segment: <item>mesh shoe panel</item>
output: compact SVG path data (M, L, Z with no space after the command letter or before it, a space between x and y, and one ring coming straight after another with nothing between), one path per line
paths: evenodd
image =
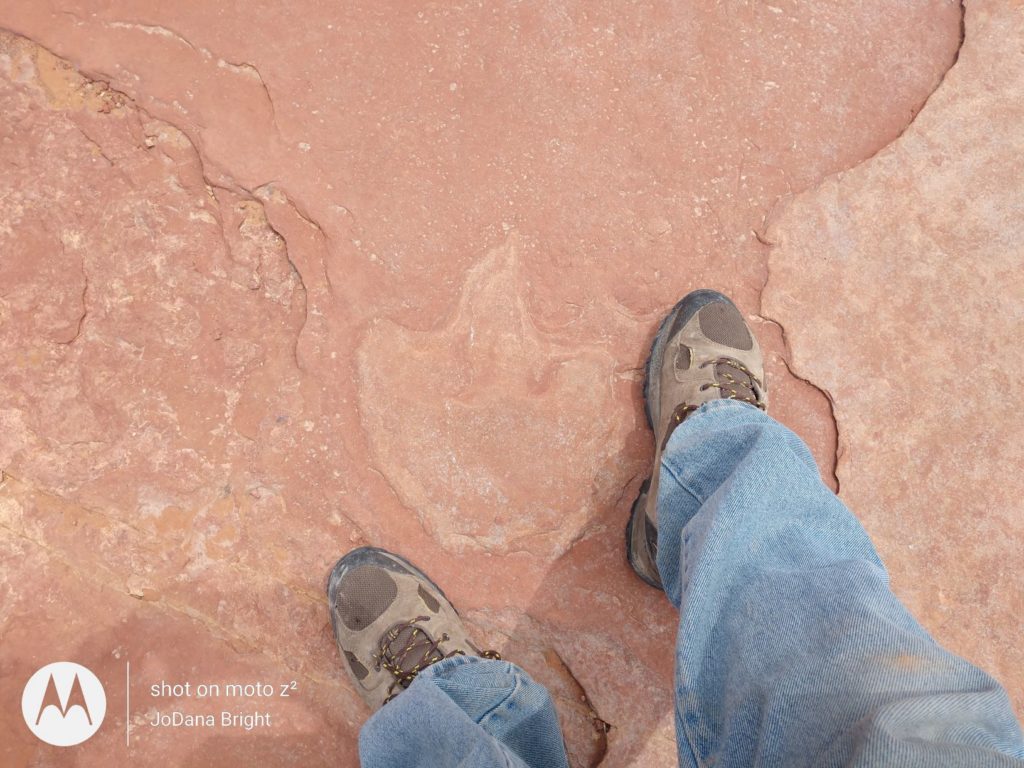
M735 308L721 301L715 301L701 308L698 315L701 332L711 341L740 350L747 351L753 349L753 340L742 316Z
M432 595L420 584L417 591L420 598L427 607L432 613L436 613L440 610L440 605L437 599Z
M346 651L343 653L353 673L357 679L361 681L366 678L368 674L368 670L358 659L353 653Z
M386 570L370 566L355 569L345 576L339 591L337 607L338 614L346 626L352 630L361 630L369 625L384 613L397 596L397 585Z
M681 345L677 351L674 363L676 370L688 370L691 363L691 353L688 347Z

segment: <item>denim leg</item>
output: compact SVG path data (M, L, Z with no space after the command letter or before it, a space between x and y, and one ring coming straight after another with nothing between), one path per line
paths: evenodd
M462 768L569 768L555 708L548 692L512 663L459 655L432 665L420 673L409 688L379 710L362 728L359 739L360 758L363 768L403 768L447 766Z
M677 736L682 766L970 766L1024 766L1024 743L1005 691L990 676L938 646L891 592L887 574L863 527L821 480L811 454L797 436L755 408L732 401L714 401L695 412L672 434L663 458L658 503L659 541L658 564L670 600L680 611L675 683Z

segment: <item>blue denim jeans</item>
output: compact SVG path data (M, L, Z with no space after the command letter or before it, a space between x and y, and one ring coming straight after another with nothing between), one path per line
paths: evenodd
M862 526L822 481L809 450L796 435L755 408L732 401L715 401L700 408L675 430L664 453L658 499L659 529L658 565L670 602L680 610L675 677L676 729L680 766L964 766L1024 766L1024 739L1005 692L992 677L938 646L891 592L886 571ZM373 715L360 733L360 755L364 768L423 766L568 766L551 696L511 663L458 656L427 668L404 693Z

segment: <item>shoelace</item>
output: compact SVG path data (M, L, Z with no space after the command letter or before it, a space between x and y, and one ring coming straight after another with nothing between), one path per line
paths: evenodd
M419 672L427 667L444 659L466 654L465 650L457 649L445 654L440 649L440 644L450 639L446 632L435 641L418 623L431 620L426 616L418 616L408 622L397 623L382 636L377 652L372 655L377 669L385 669L396 678L389 688L385 704L411 684ZM409 630L404 646L396 652L392 646L405 630ZM486 659L500 660L500 655L494 651L482 651L479 655ZM406 661L414 661L413 665L406 669Z
M738 361L727 357L721 357L701 364L701 368L711 365L724 365L742 373L748 378L746 382L738 380L728 371L721 372L729 384L713 383L707 383L701 386L702 391L714 387L718 388L724 392L728 390L730 394L725 399L737 399L754 405L763 410L765 406L762 398L758 395L759 391L763 392L763 384L750 370ZM741 396L735 386L748 390L752 394Z
M703 368L712 365L723 365L731 368L747 377L747 381L740 380L727 371L721 372L727 383L706 383L701 386L701 392L711 388L718 388L722 393L722 399L732 399L749 403L762 410L767 410L762 397L757 393L765 391L760 379L741 363L733 358L719 357L702 363L699 367ZM674 411L673 416L676 424L681 423L689 414L698 409L700 405L688 404L683 404ZM748 391L752 394L741 394L740 389Z

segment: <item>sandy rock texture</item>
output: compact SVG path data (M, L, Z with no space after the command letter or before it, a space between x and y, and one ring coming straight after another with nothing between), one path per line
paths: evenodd
M895 590L939 641L990 671L1007 687L1019 712L1024 710L1024 578L1019 567L1024 530L1023 413L1016 405L1021 373L1020 336L1024 323L1024 146L1024 8L1019 3L970 1L966 16L966 40L956 65L903 136L873 159L791 200L769 226L771 276L763 297L764 313L786 327L794 370L826 389L834 403L840 433L838 472L842 498L859 514L891 572Z
M1021 533L989 487L988 521L1004 534L966 551L934 523L979 487L952 473L995 471L975 459L938 470L894 437L872 460L901 464L904 484L934 482L948 498L909 499L934 515L913 529L892 499L889 473L857 494L850 458L881 446L876 432L855 432L878 411L843 393L856 335L825 330L876 301L876 280L850 290L811 261L841 229L799 230L782 198L811 189L792 204L812 207L821 181L882 151L906 129L958 56L962 8L949 0L692 4L552 3L417 6L409 3L277 4L13 1L0 9L0 339L0 712L16 712L23 682L41 664L67 657L91 667L107 685L108 716L97 736L78 749L58 753L37 742L18 717L0 717L0 764L357 765L356 737L367 712L343 675L322 594L327 571L340 554L363 543L397 549L430 573L464 614L481 642L524 666L554 692L574 765L655 765L674 761L670 687L675 616L665 599L633 577L623 557L622 529L652 452L640 401L645 352L661 315L686 291L711 286L734 295L766 347L774 413L808 440L828 481L839 480L888 556L903 552L903 532L915 532L918 554L891 558L898 587L938 635L1003 674L1016 662L1010 642L985 639L1016 628L1012 574L998 559ZM991 34L965 53L927 108L991 110L982 121L1010 120L998 72L965 73L968 62L1013 44ZM909 192L889 197L887 217L922 194L953 201L953 190L907 181L983 148L992 164L1000 147L936 134L933 159L890 160L921 130L917 124L880 157ZM242 702L148 695L159 681L297 683L294 695ZM271 712L272 730L168 729L147 725L155 712L224 710ZM1013 422L955 404L948 406L997 442ZM938 257L904 246L905 268L929 271ZM986 238L1002 220L997 206L975 211ZM943 96L961 76L987 84L967 101L970 88ZM983 328L997 351L1008 315ZM914 359L886 345L887 371ZM877 214L856 231L886 237ZM905 398L906 408L934 408L942 399ZM833 289L819 305L812 276ZM922 202L901 224L932 214ZM985 276L958 258L955 270Z

